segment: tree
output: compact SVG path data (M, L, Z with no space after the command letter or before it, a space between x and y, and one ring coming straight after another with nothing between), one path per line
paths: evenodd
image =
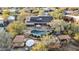
M39 15L43 15L44 11L45 10L41 9L40 8L38 16Z
M52 39L52 36L48 35L41 37L41 39L42 43L44 43L47 47L48 43L49 45Z
M23 9L19 11L20 13L18 16L18 20L21 21L23 21L24 22L26 18L29 14L28 11L27 13L25 9Z
M52 29L54 29L55 32L61 32L59 31L69 30L70 26L70 24L62 20L53 20L48 24L50 25Z
M55 44L59 44L60 42L58 38L53 35L45 35L47 36L43 36L41 39L41 42L45 44L47 46L51 44L51 43Z
M78 41L79 41L79 33L75 33L74 39Z
M32 12L32 13L34 16L38 16L39 14L40 8L34 8Z
M9 32L13 35L13 37L18 34L22 34L24 32L22 32L26 27L24 23L19 21L14 21L14 22L8 25L7 30Z
M64 8L60 8L58 9L54 10L56 11L50 12L50 15L54 17L54 19L62 19Z
M78 33L79 31L79 24L73 23L71 23L71 29L73 32L74 33Z
M69 7L68 10L72 10L75 11L73 10L78 10L79 8L75 7Z
M0 32L0 48L11 48L12 39L11 38L10 34L6 32Z
M37 42L32 48L32 51L46 51L47 49L45 45L41 42Z

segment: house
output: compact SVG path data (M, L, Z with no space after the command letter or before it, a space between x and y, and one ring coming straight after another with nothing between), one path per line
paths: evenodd
M12 44L13 48L18 47L24 47L24 43L26 40L24 36L25 35L18 35L14 38L13 42L13 46Z
M65 10L64 13L64 15L70 15L74 13L73 11Z
M31 17L27 20L25 21L27 25L44 25L45 23L45 25L53 19L53 17L51 16L33 16Z
M68 15L64 15L63 18L63 20L70 22L72 22L79 23L79 16Z
M65 10L64 13L64 15L78 15L79 14L79 10L73 10L75 11L71 10Z

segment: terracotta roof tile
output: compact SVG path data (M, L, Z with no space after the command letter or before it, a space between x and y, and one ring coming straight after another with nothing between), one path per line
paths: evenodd
M18 35L14 38L13 42L24 42L25 40L25 39L24 35Z

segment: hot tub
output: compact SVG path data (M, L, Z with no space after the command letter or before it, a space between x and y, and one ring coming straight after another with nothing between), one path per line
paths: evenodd
M31 33L33 36L39 36L39 37L46 34L47 32L46 31L36 30L32 30Z

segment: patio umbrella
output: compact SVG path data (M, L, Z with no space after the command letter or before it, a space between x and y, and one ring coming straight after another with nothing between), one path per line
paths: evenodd
M30 47L34 45L35 43L36 42L32 39L30 39L26 41L26 46Z

